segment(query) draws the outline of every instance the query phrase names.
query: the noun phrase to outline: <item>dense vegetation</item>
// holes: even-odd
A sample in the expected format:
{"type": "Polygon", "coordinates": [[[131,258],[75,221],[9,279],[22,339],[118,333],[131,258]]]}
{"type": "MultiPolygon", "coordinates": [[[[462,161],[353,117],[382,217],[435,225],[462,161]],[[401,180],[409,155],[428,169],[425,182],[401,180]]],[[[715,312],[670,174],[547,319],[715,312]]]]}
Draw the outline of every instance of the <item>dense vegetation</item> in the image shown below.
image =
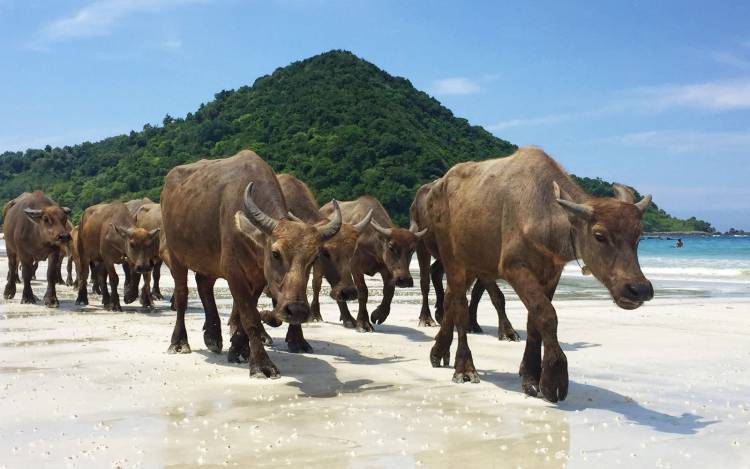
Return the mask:
{"type": "MultiPolygon", "coordinates": [[[[407,224],[409,206],[417,186],[442,175],[450,166],[461,161],[509,155],[515,146],[454,115],[436,100],[416,89],[404,78],[394,77],[348,52],[332,51],[277,69],[273,74],[258,78],[252,86],[217,93],[214,100],[182,118],[165,117],[161,126],[145,125],[141,131],[109,138],[96,143],[4,153],[0,157],[0,205],[26,190],[42,189],[59,202],[73,208],[75,220],[87,206],[104,201],[145,196],[158,200],[164,176],[174,166],[206,157],[214,158],[233,154],[244,148],[252,149],[265,158],[277,172],[291,172],[307,182],[322,202],[334,197],[344,200],[368,193],[378,197],[400,225],[407,224]]],[[[646,219],[648,229],[704,229],[708,224],[695,220],[678,220],[652,208],[646,219]]],[[[586,190],[612,192],[603,181],[584,179],[586,190]]]]}

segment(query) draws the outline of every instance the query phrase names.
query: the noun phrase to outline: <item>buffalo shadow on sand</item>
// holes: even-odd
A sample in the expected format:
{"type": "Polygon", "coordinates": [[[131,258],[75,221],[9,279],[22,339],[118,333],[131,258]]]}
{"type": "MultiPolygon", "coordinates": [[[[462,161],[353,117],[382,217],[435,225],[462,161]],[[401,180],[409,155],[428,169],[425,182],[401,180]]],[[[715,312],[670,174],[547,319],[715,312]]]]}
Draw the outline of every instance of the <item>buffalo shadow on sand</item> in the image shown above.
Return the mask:
{"type": "MultiPolygon", "coordinates": [[[[283,340],[275,339],[274,345],[270,348],[266,348],[269,356],[279,369],[282,376],[294,378],[298,381],[286,383],[286,385],[298,388],[304,397],[325,398],[335,397],[341,394],[386,390],[395,387],[391,384],[376,384],[370,379],[358,379],[346,381],[342,381],[337,377],[335,365],[325,360],[315,357],[315,355],[324,355],[333,357],[338,361],[359,365],[372,365],[404,362],[404,358],[396,355],[380,358],[369,357],[348,346],[324,341],[307,339],[308,343],[313,347],[315,353],[309,354],[288,353],[284,350],[286,346],[283,340]]],[[[237,364],[228,362],[226,353],[216,354],[204,349],[192,351],[203,356],[208,363],[236,368],[248,373],[248,363],[237,364]]]]}
{"type": "MultiPolygon", "coordinates": [[[[626,422],[649,427],[659,432],[688,435],[696,434],[699,430],[717,422],[716,420],[703,420],[704,417],[690,413],[684,413],[678,416],[674,416],[644,407],[632,398],[598,386],[579,383],[571,380],[566,400],[556,404],[556,408],[562,411],[571,412],[593,409],[607,410],[622,415],[626,422]]],[[[520,376],[516,373],[488,371],[480,375],[482,379],[503,389],[513,392],[522,392],[520,376]]]]}

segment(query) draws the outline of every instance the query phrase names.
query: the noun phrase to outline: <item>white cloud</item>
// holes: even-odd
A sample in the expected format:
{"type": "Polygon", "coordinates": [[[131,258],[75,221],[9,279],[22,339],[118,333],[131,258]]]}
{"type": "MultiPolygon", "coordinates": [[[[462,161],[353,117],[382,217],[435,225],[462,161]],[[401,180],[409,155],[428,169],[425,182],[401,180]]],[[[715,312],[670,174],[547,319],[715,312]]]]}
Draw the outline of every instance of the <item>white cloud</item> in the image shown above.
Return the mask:
{"type": "Polygon", "coordinates": [[[163,50],[175,52],[181,50],[183,43],[181,39],[176,38],[172,38],[164,41],[159,45],[163,50]]]}
{"type": "Polygon", "coordinates": [[[741,70],[746,70],[750,69],[750,59],[747,58],[735,53],[726,51],[717,51],[712,53],[712,59],[716,62],[720,64],[725,65],[741,70]]]}
{"type": "Polygon", "coordinates": [[[659,110],[677,107],[688,107],[706,110],[721,111],[743,109],[750,109],[750,79],[730,81],[717,81],[684,85],[669,85],[641,88],[634,91],[633,104],[659,110]]]}
{"type": "Polygon", "coordinates": [[[478,92],[482,89],[476,82],[464,77],[454,77],[434,81],[430,86],[429,89],[433,94],[440,95],[464,95],[473,94],[478,92]]]}
{"type": "Polygon", "coordinates": [[[715,153],[721,151],[747,151],[750,147],[750,131],[724,132],[677,131],[648,131],[628,134],[610,140],[629,145],[654,148],[672,153],[679,153],[700,152],[715,153]]]}
{"type": "Polygon", "coordinates": [[[47,43],[91,37],[108,35],[114,30],[120,21],[133,14],[143,12],[153,12],[186,4],[201,2],[203,0],[98,0],[85,5],[73,15],[55,20],[43,27],[40,31],[36,46],[47,43]]]}

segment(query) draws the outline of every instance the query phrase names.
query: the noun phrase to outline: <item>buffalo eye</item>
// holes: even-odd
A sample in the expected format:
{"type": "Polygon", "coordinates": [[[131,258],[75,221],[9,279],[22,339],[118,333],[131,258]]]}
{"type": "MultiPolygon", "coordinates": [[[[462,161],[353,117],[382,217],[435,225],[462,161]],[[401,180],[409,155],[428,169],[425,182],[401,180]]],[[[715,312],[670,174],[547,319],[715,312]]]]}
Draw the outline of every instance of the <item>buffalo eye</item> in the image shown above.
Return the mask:
{"type": "Polygon", "coordinates": [[[50,224],[51,222],[50,218],[45,215],[43,218],[43,222],[47,224],[50,224]]]}
{"type": "Polygon", "coordinates": [[[273,250],[272,253],[272,257],[276,260],[280,260],[281,258],[281,253],[277,250],[273,250]]]}
{"type": "Polygon", "coordinates": [[[600,242],[606,242],[606,238],[604,234],[600,232],[594,232],[594,236],[597,241],[600,242]]]}

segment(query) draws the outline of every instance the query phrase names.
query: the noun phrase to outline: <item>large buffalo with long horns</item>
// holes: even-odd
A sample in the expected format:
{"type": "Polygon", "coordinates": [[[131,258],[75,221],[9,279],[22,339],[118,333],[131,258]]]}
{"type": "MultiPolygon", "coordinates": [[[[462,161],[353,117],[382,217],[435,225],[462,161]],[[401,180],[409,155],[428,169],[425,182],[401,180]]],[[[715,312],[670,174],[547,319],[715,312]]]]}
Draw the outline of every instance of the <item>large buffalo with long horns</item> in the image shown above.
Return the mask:
{"type": "MultiPolygon", "coordinates": [[[[342,320],[347,327],[354,327],[361,332],[372,332],[373,328],[367,310],[368,289],[364,279],[364,275],[372,276],[378,273],[383,277],[383,298],[380,304],[373,312],[371,317],[373,323],[383,323],[389,314],[391,302],[396,287],[413,287],[413,280],[409,270],[409,265],[418,240],[425,234],[427,230],[405,229],[397,227],[392,221],[386,210],[378,200],[370,196],[363,196],[355,200],[340,203],[341,210],[345,223],[357,223],[367,216],[371,216],[370,225],[363,229],[358,239],[356,248],[352,258],[351,267],[354,281],[358,291],[359,308],[356,322],[348,309],[346,302],[338,302],[342,320]]],[[[329,203],[321,208],[323,215],[330,216],[336,207],[329,203]]]]}
{"type": "Polygon", "coordinates": [[[528,311],[526,346],[520,369],[523,390],[534,397],[540,392],[553,403],[566,398],[568,390],[567,360],[557,339],[557,316],[551,302],[565,264],[579,258],[589,272],[607,287],[616,304],[625,309],[635,309],[654,297],[653,287],[640,270],[636,249],[642,232],[641,217],[652,200],[649,195],[636,203],[632,191],[623,185],[615,185],[616,198],[603,198],[588,196],[553,159],[537,148],[522,148],[510,157],[455,165],[429,192],[426,203],[430,229],[435,238],[447,278],[445,297],[445,316],[430,354],[432,366],[448,365],[454,325],[458,332],[458,347],[456,352],[454,382],[479,381],[467,340],[466,329],[469,324],[466,291],[476,277],[502,277],[513,287],[528,311]]]}
{"type": "Polygon", "coordinates": [[[262,343],[263,328],[257,302],[266,287],[274,301],[274,310],[263,315],[265,320],[278,325],[282,320],[290,324],[286,339],[291,348],[306,349],[301,324],[308,320],[310,310],[306,294],[306,286],[312,266],[319,254],[321,244],[335,235],[341,227],[341,213],[337,210],[328,223],[316,226],[288,218],[288,210],[275,174],[268,164],[252,151],[244,150],[229,158],[214,160],[204,160],[173,168],[167,175],[161,197],[161,208],[171,270],[175,281],[174,295],[177,318],[168,352],[190,353],[184,318],[187,302],[187,269],[194,270],[198,283],[198,292],[205,310],[204,341],[210,350],[220,353],[222,346],[220,322],[213,294],[213,285],[218,278],[226,278],[234,301],[233,316],[229,323],[239,325],[233,335],[230,354],[239,355],[235,348],[248,351],[250,375],[254,377],[279,377],[279,370],[267,355],[262,343]]]}
{"type": "MultiPolygon", "coordinates": [[[[353,280],[351,269],[351,263],[357,244],[359,235],[369,226],[373,211],[369,211],[363,218],[355,223],[343,223],[338,234],[323,244],[320,255],[313,268],[313,297],[311,305],[312,321],[322,321],[320,310],[319,296],[323,277],[331,284],[330,296],[338,303],[357,299],[358,292],[353,280]]],[[[289,210],[291,218],[317,225],[328,223],[329,219],[322,215],[312,192],[306,184],[290,174],[281,174],[277,176],[289,210]]],[[[346,327],[355,328],[354,321],[344,321],[346,327]]]]}

